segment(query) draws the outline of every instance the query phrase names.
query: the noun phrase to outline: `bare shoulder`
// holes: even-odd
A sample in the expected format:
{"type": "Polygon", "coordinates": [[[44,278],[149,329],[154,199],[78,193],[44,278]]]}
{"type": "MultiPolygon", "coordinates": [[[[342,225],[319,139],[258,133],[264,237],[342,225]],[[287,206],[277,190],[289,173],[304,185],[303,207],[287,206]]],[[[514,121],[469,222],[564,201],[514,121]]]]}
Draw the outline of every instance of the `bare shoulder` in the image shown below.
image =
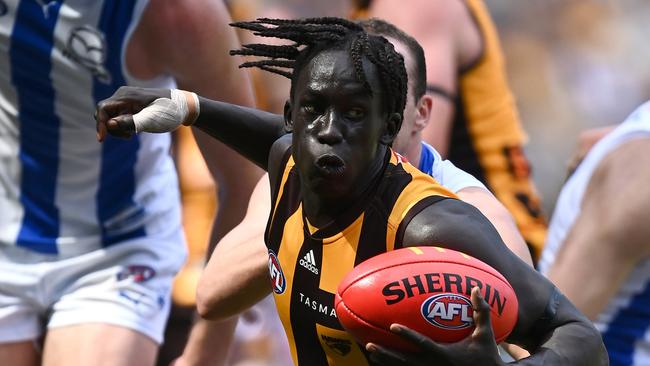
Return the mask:
{"type": "Polygon", "coordinates": [[[625,206],[630,207],[640,200],[650,198],[650,192],[647,188],[647,184],[650,180],[650,135],[649,137],[630,140],[608,153],[598,165],[591,178],[585,194],[585,198],[596,197],[601,200],[608,199],[619,201],[627,201],[625,206]]]}
{"type": "Polygon", "coordinates": [[[583,200],[583,212],[594,219],[601,217],[599,221],[599,230],[605,230],[607,235],[625,235],[625,240],[617,240],[619,249],[627,248],[631,253],[643,249],[645,254],[650,254],[650,249],[642,238],[650,236],[650,212],[647,208],[650,204],[650,191],[647,187],[650,180],[650,137],[629,141],[607,154],[598,165],[591,178],[583,200]],[[607,220],[602,220],[604,212],[607,220]]]}
{"type": "Polygon", "coordinates": [[[608,153],[598,166],[593,176],[592,181],[598,183],[598,186],[605,184],[620,183],[625,180],[628,184],[634,184],[638,182],[637,176],[643,177],[650,173],[650,169],[648,164],[650,161],[650,136],[647,137],[630,140],[608,153]],[[629,178],[634,178],[630,182],[629,178]]]}

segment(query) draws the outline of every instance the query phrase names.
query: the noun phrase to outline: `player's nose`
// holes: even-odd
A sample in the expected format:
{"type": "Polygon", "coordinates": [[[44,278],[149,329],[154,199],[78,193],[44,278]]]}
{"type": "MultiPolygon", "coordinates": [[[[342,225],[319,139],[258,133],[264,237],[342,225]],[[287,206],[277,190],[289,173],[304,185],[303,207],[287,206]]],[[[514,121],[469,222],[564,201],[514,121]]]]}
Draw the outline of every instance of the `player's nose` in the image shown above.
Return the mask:
{"type": "Polygon", "coordinates": [[[329,145],[333,145],[339,143],[342,139],[342,134],[340,128],[340,117],[338,113],[331,108],[329,108],[321,117],[319,128],[317,135],[319,142],[329,145]]]}

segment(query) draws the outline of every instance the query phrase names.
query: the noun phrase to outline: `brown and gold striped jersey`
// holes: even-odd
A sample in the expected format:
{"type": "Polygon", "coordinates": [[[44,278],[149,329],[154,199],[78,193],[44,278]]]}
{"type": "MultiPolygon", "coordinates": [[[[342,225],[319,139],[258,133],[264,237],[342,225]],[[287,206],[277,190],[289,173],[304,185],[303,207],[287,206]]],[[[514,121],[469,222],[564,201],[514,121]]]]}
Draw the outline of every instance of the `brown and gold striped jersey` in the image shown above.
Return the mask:
{"type": "Polygon", "coordinates": [[[296,365],[369,365],[365,352],[341,326],[334,311],[334,297],[338,284],[353,267],[366,259],[401,246],[403,232],[410,219],[424,208],[440,200],[454,196],[431,177],[419,171],[392,150],[387,159],[387,166],[378,183],[354,205],[326,227],[317,228],[309,224],[302,210],[299,177],[290,154],[286,155],[283,173],[272,191],[274,205],[267,226],[265,238],[269,252],[269,266],[276,305],[290,344],[292,357],[296,365]]]}

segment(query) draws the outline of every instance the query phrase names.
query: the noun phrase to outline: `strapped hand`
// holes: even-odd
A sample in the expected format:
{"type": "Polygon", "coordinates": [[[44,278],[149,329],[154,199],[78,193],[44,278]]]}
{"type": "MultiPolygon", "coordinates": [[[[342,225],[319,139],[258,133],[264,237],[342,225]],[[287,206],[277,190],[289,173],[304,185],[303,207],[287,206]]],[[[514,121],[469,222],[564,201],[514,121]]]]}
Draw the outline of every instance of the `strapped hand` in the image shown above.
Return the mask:
{"type": "Polygon", "coordinates": [[[195,93],[174,89],[148,89],[132,87],[121,87],[114,95],[98,104],[95,114],[98,141],[103,141],[107,133],[117,137],[130,138],[134,133],[145,132],[163,133],[172,131],[182,124],[191,125],[199,115],[199,101],[195,93]]]}

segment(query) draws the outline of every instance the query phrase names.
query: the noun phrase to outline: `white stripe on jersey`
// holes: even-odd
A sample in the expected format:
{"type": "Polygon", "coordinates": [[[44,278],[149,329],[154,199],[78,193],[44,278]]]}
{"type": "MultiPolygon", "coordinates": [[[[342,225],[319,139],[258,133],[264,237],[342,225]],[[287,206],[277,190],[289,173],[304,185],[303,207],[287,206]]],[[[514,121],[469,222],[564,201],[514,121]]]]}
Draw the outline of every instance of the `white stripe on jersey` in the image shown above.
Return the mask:
{"type": "MultiPolygon", "coordinates": [[[[98,241],[101,235],[97,220],[97,210],[95,197],[98,187],[97,177],[100,171],[102,145],[94,141],[95,130],[88,127],[95,124],[88,112],[95,110],[95,103],[92,95],[93,85],[93,75],[85,70],[64,53],[64,47],[54,47],[52,53],[52,83],[56,94],[55,111],[61,121],[57,185],[55,202],[59,210],[59,236],[57,246],[75,245],[80,250],[79,238],[85,238],[84,247],[98,241]],[[70,92],[71,88],[86,91],[84,92],[70,92]],[[79,182],[84,184],[74,184],[79,182]]],[[[73,12],[65,2],[61,8],[54,35],[71,35],[82,19],[84,24],[97,24],[101,15],[101,6],[87,6],[73,12]]]]}
{"type": "MultiPolygon", "coordinates": [[[[19,151],[20,131],[17,120],[17,97],[15,89],[11,81],[11,67],[9,58],[6,52],[1,52],[0,57],[0,97],[0,230],[0,245],[13,244],[18,234],[24,213],[23,208],[19,201],[20,188],[21,166],[18,155],[19,151]]],[[[0,23],[0,35],[10,35],[14,25],[15,7],[9,9],[0,23]]]]}

